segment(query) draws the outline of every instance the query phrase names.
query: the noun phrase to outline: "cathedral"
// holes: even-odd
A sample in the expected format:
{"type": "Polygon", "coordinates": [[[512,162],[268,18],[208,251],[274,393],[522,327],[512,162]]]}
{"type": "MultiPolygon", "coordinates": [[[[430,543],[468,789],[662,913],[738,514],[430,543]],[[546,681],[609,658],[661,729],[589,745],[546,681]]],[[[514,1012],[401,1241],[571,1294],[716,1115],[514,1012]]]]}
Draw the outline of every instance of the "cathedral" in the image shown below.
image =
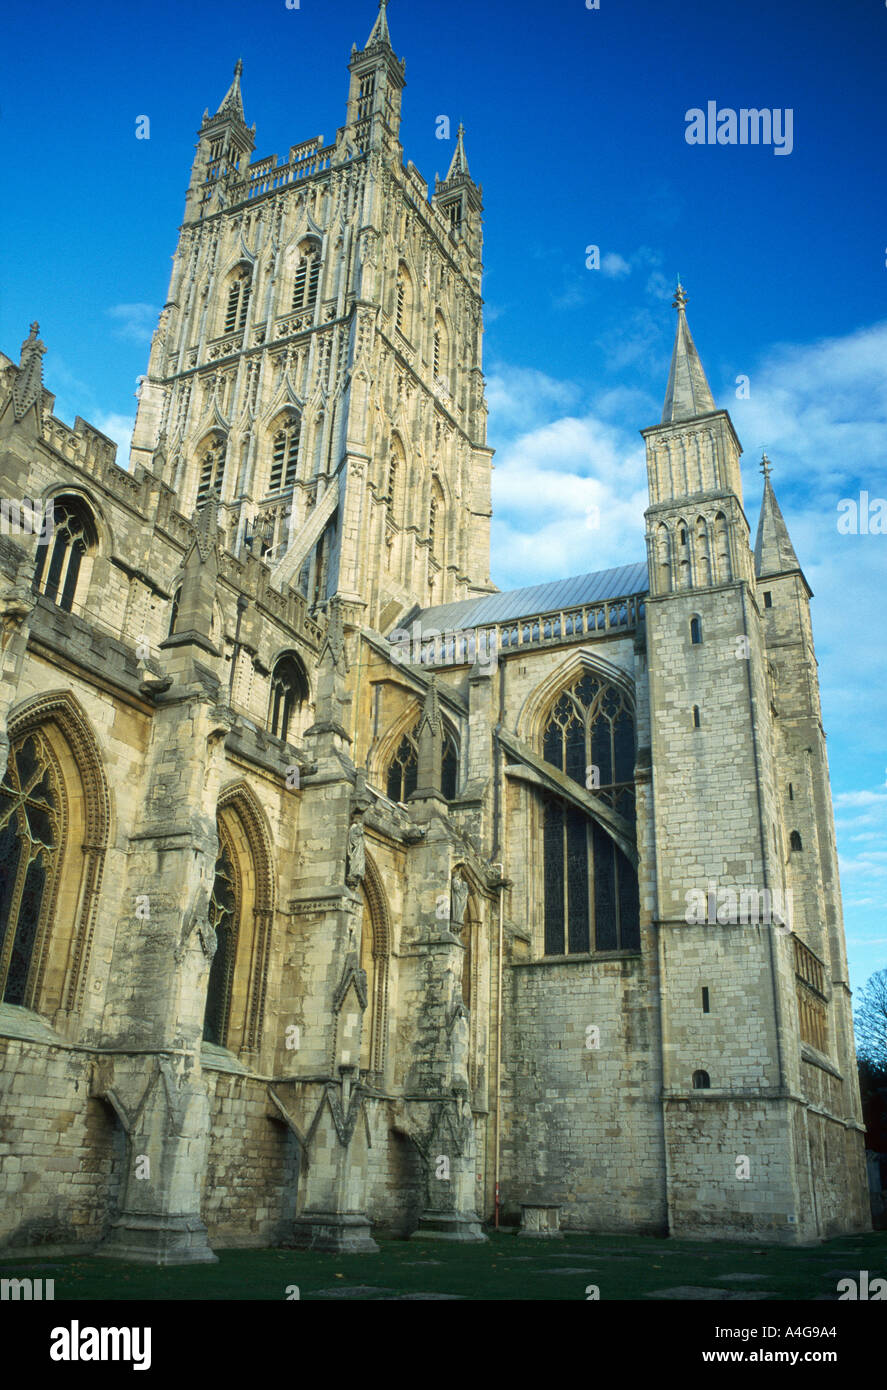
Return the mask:
{"type": "Polygon", "coordinates": [[[647,552],[615,568],[505,592],[490,581],[491,464],[482,367],[482,189],[471,175],[461,126],[447,176],[430,188],[398,142],[406,65],[394,52],[384,1],[364,47],[352,49],[345,121],[330,144],[316,137],[261,159],[243,107],[240,61],[221,104],[201,122],[168,292],[142,379],[130,459],[79,416],[71,429],[54,415],[36,322],[16,359],[0,355],[0,733],[5,774],[0,787],[0,1244],[5,1254],[90,1252],[157,1265],[205,1261],[236,1245],[374,1252],[378,1235],[482,1242],[496,1225],[530,1236],[601,1231],[798,1243],[870,1226],[831,795],[806,582],[764,463],[763,501],[753,545],[743,505],[739,442],[728,412],[715,404],[677,287],[675,340],[661,420],[643,429],[648,466],[647,552]]]}

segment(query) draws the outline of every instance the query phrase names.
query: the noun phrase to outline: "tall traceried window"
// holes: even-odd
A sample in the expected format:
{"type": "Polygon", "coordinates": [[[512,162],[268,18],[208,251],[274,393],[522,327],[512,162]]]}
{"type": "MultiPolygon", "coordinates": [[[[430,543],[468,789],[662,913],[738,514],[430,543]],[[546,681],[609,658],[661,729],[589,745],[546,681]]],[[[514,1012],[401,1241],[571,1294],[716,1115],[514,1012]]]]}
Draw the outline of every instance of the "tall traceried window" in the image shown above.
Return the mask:
{"type": "Polygon", "coordinates": [[[97,544],[95,525],[87,507],[78,498],[62,496],[53,500],[53,528],[39,544],[33,582],[33,589],[69,613],[73,608],[84,559],[97,544]]]}
{"type": "Polygon", "coordinates": [[[359,120],[365,119],[372,113],[373,101],[375,90],[375,74],[369,73],[360,80],[357,105],[357,116],[359,120]]]}
{"type": "Polygon", "coordinates": [[[213,491],[220,496],[224,482],[226,447],[226,441],[222,435],[214,435],[205,441],[199,453],[199,469],[197,499],[197,507],[203,506],[213,491]]]}
{"type": "Polygon", "coordinates": [[[269,491],[273,493],[292,486],[297,478],[301,429],[301,421],[299,416],[294,413],[281,420],[273,436],[272,447],[272,461],[269,485],[269,491]]]}
{"type": "Polygon", "coordinates": [[[407,338],[411,336],[413,294],[411,276],[402,262],[398,268],[396,286],[395,319],[396,328],[407,338]]]}
{"type": "Polygon", "coordinates": [[[404,450],[399,437],[395,435],[391,440],[385,498],[386,519],[389,524],[394,525],[399,521],[401,494],[404,484],[406,461],[404,450]]]}
{"type": "Polygon", "coordinates": [[[243,330],[246,324],[251,290],[251,276],[247,268],[241,268],[235,274],[228,286],[223,327],[223,332],[227,334],[243,330]]]}
{"type": "Polygon", "coordinates": [[[61,797],[55,761],[43,735],[37,730],[14,742],[0,789],[0,998],[6,1003],[27,1007],[32,1003],[33,983],[49,923],[53,887],[59,860],[61,831],[61,797]]]}
{"type": "Polygon", "coordinates": [[[321,245],[314,239],[307,239],[299,246],[299,258],[295,275],[292,306],[293,311],[311,307],[316,303],[319,289],[321,266],[321,245]]]}
{"type": "MultiPolygon", "coordinates": [[[[546,954],[640,948],[637,870],[603,826],[575,804],[548,793],[543,799],[543,838],[546,954]]],[[[620,688],[587,671],[555,701],[543,734],[544,759],[591,793],[633,826],[635,819],[634,765],[635,757],[634,713],[628,698],[620,688]]]]}
{"type": "Polygon", "coordinates": [[[449,391],[448,373],[449,369],[449,340],[446,324],[441,313],[437,312],[435,316],[432,352],[432,364],[434,381],[449,391]]]}
{"type": "Polygon", "coordinates": [[[294,653],[285,653],[276,662],[272,675],[268,728],[272,735],[284,741],[290,736],[296,736],[295,717],[308,699],[308,682],[301,660],[294,653]]]}
{"type": "Polygon", "coordinates": [[[203,1040],[223,1047],[226,1042],[237,946],[240,893],[234,853],[225,827],[219,822],[218,828],[220,848],[215,867],[214,883],[209,906],[209,921],[216,934],[217,945],[210,970],[204,1019],[203,1040]]]}

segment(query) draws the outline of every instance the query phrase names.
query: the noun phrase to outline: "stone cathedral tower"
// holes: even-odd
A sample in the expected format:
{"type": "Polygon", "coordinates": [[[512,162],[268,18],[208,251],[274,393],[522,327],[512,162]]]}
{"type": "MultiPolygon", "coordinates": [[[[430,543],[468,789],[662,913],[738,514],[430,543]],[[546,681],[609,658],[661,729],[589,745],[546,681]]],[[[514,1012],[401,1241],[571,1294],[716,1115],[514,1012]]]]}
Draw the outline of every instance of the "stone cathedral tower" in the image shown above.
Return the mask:
{"type": "Polygon", "coordinates": [[[284,162],[273,156],[248,164],[254,141],[243,112],[240,61],[218,112],[202,122],[168,294],[142,386],[132,459],[146,465],[161,451],[165,475],[187,515],[215,489],[221,501],[221,523],[236,549],[246,544],[271,564],[275,586],[294,584],[315,608],[336,594],[361,621],[382,628],[410,601],[427,607],[489,590],[490,465],[481,361],[481,190],[470,177],[461,126],[449,172],[428,200],[428,187],[411,162],[403,169],[399,134],[404,65],[393,52],[384,4],[364,49],[352,51],[345,123],[328,146],[320,137],[292,146],[284,162]]]}
{"type": "Polygon", "coordinates": [[[487,1220],[540,1236],[562,1227],[793,1242],[867,1227],[868,1217],[834,829],[806,581],[773,490],[768,460],[755,549],[743,508],[739,443],[727,412],[717,408],[687,324],[683,289],[662,421],[648,430],[647,560],[500,593],[489,581],[490,472],[481,359],[481,190],[471,176],[461,126],[446,179],[429,188],[398,143],[405,66],[394,53],[383,0],[365,47],[351,52],[345,121],[330,144],[318,136],[256,160],[237,67],[222,104],[201,125],[169,290],[142,383],[129,467],[91,425],[55,418],[36,322],[15,361],[0,355],[0,495],[14,525],[0,527],[0,1067],[3,1073],[0,1240],[6,1251],[93,1249],[152,1263],[212,1261],[215,1247],[257,1244],[373,1252],[376,1233],[479,1242],[487,1220]]]}

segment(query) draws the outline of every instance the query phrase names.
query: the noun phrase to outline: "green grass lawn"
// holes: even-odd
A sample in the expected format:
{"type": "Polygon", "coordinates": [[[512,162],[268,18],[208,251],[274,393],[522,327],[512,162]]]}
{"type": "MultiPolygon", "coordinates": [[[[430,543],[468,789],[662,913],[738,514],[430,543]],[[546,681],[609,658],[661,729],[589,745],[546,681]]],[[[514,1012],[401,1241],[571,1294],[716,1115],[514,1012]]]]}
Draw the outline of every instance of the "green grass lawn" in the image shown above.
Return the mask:
{"type": "Polygon", "coordinates": [[[652,1292],[687,1286],[767,1293],[774,1300],[837,1298],[837,1279],[867,1269],[871,1278],[887,1276],[887,1232],[838,1238],[817,1246],[800,1249],[727,1242],[702,1242],[615,1235],[567,1235],[561,1240],[525,1240],[510,1232],[495,1235],[484,1245],[461,1245],[440,1241],[381,1241],[377,1255],[342,1255],[277,1249],[220,1251],[218,1265],[158,1269],[91,1257],[58,1258],[0,1264],[0,1276],[54,1278],[56,1300],[286,1300],[288,1286],[297,1285],[302,1300],[341,1297],[388,1299],[409,1295],[452,1295],[471,1300],[585,1300],[587,1284],[598,1285],[601,1300],[637,1300],[652,1292]]]}

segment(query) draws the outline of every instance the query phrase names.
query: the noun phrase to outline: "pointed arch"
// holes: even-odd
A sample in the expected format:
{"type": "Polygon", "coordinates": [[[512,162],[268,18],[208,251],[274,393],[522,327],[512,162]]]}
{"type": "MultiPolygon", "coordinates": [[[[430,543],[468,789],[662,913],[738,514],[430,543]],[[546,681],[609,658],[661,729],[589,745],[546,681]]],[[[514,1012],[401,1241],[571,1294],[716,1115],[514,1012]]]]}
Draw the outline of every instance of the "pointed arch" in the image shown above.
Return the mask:
{"type": "Polygon", "coordinates": [[[666,522],[660,522],[656,529],[654,539],[654,554],[656,571],[658,583],[657,588],[659,593],[671,593],[673,580],[672,569],[672,537],[666,522]]]}
{"type": "Polygon", "coordinates": [[[322,244],[320,238],[311,234],[301,239],[297,247],[290,312],[312,309],[318,300],[322,265],[322,244]]]}
{"type": "Polygon", "coordinates": [[[714,566],[718,582],[722,583],[730,581],[733,577],[730,549],[729,530],[725,514],[720,510],[716,515],[714,521],[714,539],[715,561],[714,566]]]}
{"type": "Polygon", "coordinates": [[[253,279],[253,267],[246,259],[241,259],[228,271],[223,280],[219,300],[219,319],[216,336],[243,332],[247,324],[253,279]]]}
{"type": "Polygon", "coordinates": [[[42,1013],[73,1012],[81,1007],[89,965],[111,820],[109,791],[99,746],[88,717],[71,691],[59,690],[29,699],[12,711],[7,724],[12,753],[33,733],[41,734],[58,793],[58,855],[53,876],[44,883],[39,915],[31,947],[22,1003],[42,1013]]]}
{"type": "Polygon", "coordinates": [[[216,863],[216,882],[220,887],[216,909],[225,921],[230,956],[222,959],[208,983],[207,1015],[221,1022],[220,1035],[213,1040],[235,1052],[259,1050],[263,1033],[272,922],[275,905],[272,841],[266,817],[251,786],[241,779],[225,787],[218,798],[219,854],[216,863]],[[230,895],[228,902],[222,900],[224,892],[230,895]]]}
{"type": "Polygon", "coordinates": [[[536,746],[541,740],[544,724],[551,709],[560,695],[579,677],[587,671],[601,681],[618,686],[627,696],[632,708],[636,708],[634,684],[629,675],[620,667],[597,655],[593,655],[585,649],[571,652],[562,663],[528,695],[518,715],[515,728],[518,735],[536,746]]]}
{"type": "Polygon", "coordinates": [[[413,278],[405,261],[401,260],[398,265],[396,276],[394,315],[396,329],[409,341],[412,337],[414,310],[414,299],[413,278]]]}
{"type": "Polygon", "coordinates": [[[360,963],[367,976],[367,1007],[364,1019],[360,1068],[381,1078],[384,1074],[388,1049],[389,972],[392,946],[390,916],[382,879],[374,859],[367,852],[362,890],[364,906],[361,938],[360,963]]]}
{"type": "MultiPolygon", "coordinates": [[[[536,797],[531,816],[537,827],[544,916],[544,953],[555,956],[596,951],[637,950],[639,945],[639,892],[636,866],[604,820],[547,785],[536,797]]],[[[635,704],[632,684],[619,669],[581,652],[570,657],[532,696],[521,715],[543,760],[633,826],[635,819],[635,704]]]]}
{"type": "Polygon", "coordinates": [[[292,488],[296,481],[298,472],[302,427],[301,413],[290,404],[280,410],[269,425],[270,451],[269,478],[267,492],[272,494],[292,488]]]}
{"type": "Polygon", "coordinates": [[[676,560],[675,577],[675,587],[679,590],[691,587],[693,581],[691,560],[692,556],[691,531],[686,518],[679,518],[675,524],[674,547],[676,560]]]}
{"type": "Polygon", "coordinates": [[[696,519],[694,537],[695,581],[697,586],[706,587],[710,586],[713,580],[712,571],[709,527],[706,518],[700,514],[696,519]]]}
{"type": "Polygon", "coordinates": [[[445,391],[449,394],[450,352],[450,336],[446,321],[442,312],[438,309],[435,313],[433,331],[432,354],[432,374],[433,382],[444,387],[445,391]]]}
{"type": "Polygon", "coordinates": [[[197,447],[197,480],[196,503],[198,507],[202,506],[214,491],[220,498],[224,489],[226,465],[227,437],[222,430],[215,428],[204,435],[197,447]]]}
{"type": "Polygon", "coordinates": [[[389,446],[389,454],[385,496],[386,518],[390,525],[399,526],[403,524],[403,502],[406,479],[407,459],[403,442],[399,433],[395,432],[391,436],[389,446]]]}
{"type": "Polygon", "coordinates": [[[52,526],[44,525],[37,546],[37,555],[33,575],[33,588],[64,611],[70,612],[81,605],[89,587],[92,566],[98,547],[98,532],[93,505],[81,495],[67,490],[52,497],[52,526]]]}

